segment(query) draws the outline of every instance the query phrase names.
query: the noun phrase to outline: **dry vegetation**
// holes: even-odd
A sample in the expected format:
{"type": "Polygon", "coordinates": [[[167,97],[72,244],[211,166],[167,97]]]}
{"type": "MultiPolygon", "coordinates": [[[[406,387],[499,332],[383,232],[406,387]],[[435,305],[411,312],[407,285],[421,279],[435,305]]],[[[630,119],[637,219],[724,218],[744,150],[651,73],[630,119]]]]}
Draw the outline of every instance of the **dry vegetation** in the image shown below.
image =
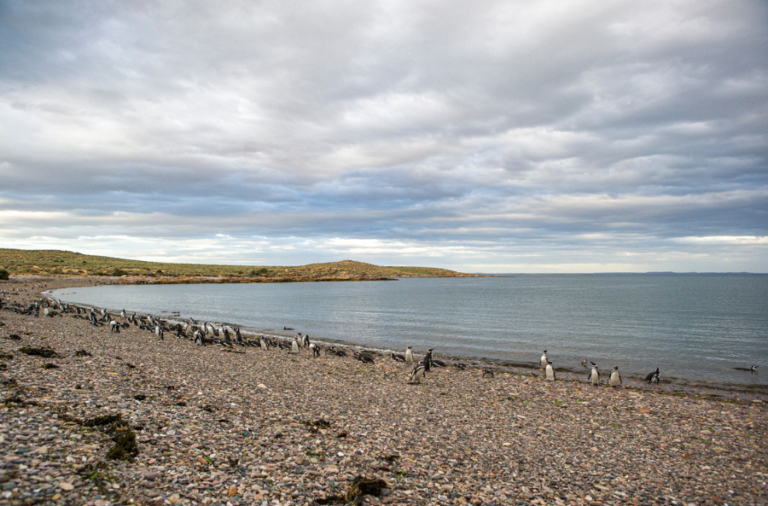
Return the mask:
{"type": "Polygon", "coordinates": [[[345,280],[367,280],[402,277],[460,277],[473,275],[443,269],[416,267],[384,267],[348,260],[330,263],[311,264],[302,266],[256,266],[185,264],[150,262],[80,254],[74,252],[54,250],[34,250],[0,249],[0,270],[7,270],[10,275],[83,276],[109,276],[122,279],[126,282],[137,282],[137,278],[162,283],[178,283],[207,281],[248,282],[326,281],[345,280]]]}

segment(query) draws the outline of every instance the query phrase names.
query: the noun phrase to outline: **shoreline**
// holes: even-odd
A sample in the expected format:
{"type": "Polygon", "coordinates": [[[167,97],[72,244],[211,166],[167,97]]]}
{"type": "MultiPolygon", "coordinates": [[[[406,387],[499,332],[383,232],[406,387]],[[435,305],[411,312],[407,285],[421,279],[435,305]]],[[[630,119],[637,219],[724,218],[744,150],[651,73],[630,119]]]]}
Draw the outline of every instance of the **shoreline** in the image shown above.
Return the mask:
{"type": "MultiPolygon", "coordinates": [[[[0,505],[21,506],[26,504],[108,506],[123,504],[159,505],[308,506],[344,503],[356,476],[385,480],[385,488],[363,498],[360,504],[427,505],[685,505],[762,504],[768,503],[768,404],[736,396],[724,398],[683,391],[667,394],[656,389],[595,387],[576,381],[546,382],[538,375],[499,373],[487,379],[479,369],[434,369],[417,385],[406,384],[409,368],[384,356],[367,365],[352,358],[249,348],[201,347],[167,333],[163,340],[132,325],[116,334],[69,314],[37,317],[0,309],[0,441],[6,451],[0,462],[0,505]],[[117,434],[132,434],[138,449],[124,460],[112,459],[117,434]],[[28,356],[22,349],[50,347],[58,357],[28,356]]],[[[11,300],[26,303],[38,297],[40,280],[0,282],[11,300]]]]}
{"type": "MultiPolygon", "coordinates": [[[[723,383],[672,376],[665,376],[658,385],[649,385],[644,382],[644,374],[623,373],[622,377],[625,384],[634,388],[657,390],[669,394],[683,392],[714,397],[734,398],[749,400],[756,398],[768,401],[768,385],[743,383],[723,383]]],[[[524,375],[543,376],[543,370],[533,362],[518,362],[487,357],[452,355],[439,353],[439,358],[450,364],[465,363],[471,367],[490,368],[498,372],[505,372],[524,375]]],[[[316,338],[312,339],[323,345],[330,345],[357,350],[365,350],[380,354],[403,353],[403,350],[367,346],[344,339],[316,338]]],[[[287,340],[292,339],[293,334],[281,334],[244,326],[237,322],[214,321],[215,324],[240,328],[243,334],[254,337],[262,335],[272,338],[287,340]]],[[[85,278],[74,277],[70,278],[52,278],[65,285],[54,288],[58,290],[83,286],[94,286],[114,283],[105,283],[104,278],[94,277],[85,278]],[[86,283],[67,284],[66,279],[74,281],[83,279],[86,283]]],[[[563,381],[584,382],[589,371],[560,366],[555,369],[563,381]]],[[[151,315],[175,322],[187,322],[188,318],[162,312],[151,315]]],[[[120,312],[119,308],[104,308],[113,313],[120,312]]],[[[601,371],[601,376],[607,376],[607,371],[601,371]]],[[[121,285],[138,283],[117,283],[121,285]]],[[[418,350],[422,355],[425,350],[418,350]]],[[[42,293],[41,296],[50,297],[42,293]]],[[[126,309],[130,313],[135,311],[126,309]]]]}

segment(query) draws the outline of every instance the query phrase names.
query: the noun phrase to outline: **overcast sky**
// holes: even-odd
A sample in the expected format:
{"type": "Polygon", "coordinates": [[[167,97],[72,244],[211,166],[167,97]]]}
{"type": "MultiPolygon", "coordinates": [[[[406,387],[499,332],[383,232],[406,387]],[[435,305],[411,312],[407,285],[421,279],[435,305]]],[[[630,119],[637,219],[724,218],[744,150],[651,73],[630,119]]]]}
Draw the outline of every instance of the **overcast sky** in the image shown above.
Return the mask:
{"type": "Polygon", "coordinates": [[[738,271],[768,272],[768,1],[597,1],[314,1],[18,1],[0,0],[0,241],[1,247],[68,250],[146,260],[281,265],[352,259],[384,265],[427,265],[476,272],[738,271]]]}

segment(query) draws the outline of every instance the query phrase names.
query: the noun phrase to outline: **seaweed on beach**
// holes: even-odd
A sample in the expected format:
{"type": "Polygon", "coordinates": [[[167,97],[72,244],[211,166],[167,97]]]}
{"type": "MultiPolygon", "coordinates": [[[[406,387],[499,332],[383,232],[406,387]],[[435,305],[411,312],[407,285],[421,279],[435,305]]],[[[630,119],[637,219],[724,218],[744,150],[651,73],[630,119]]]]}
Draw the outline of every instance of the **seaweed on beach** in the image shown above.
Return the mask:
{"type": "Polygon", "coordinates": [[[315,504],[321,505],[332,504],[346,504],[350,503],[355,505],[359,505],[363,504],[364,496],[369,495],[379,496],[384,489],[388,488],[388,484],[383,479],[377,478],[368,478],[361,476],[356,476],[352,481],[345,495],[337,495],[315,500],[315,504]]]}
{"type": "Polygon", "coordinates": [[[106,433],[110,435],[115,444],[107,453],[106,457],[112,459],[130,461],[140,453],[136,441],[135,432],[122,419],[121,414],[117,413],[81,420],[70,417],[62,417],[86,427],[95,427],[102,428],[106,433]]]}
{"type": "Polygon", "coordinates": [[[105,415],[84,420],[81,424],[87,427],[98,427],[110,425],[122,422],[122,415],[118,413],[118,414],[105,415]]]}
{"type": "Polygon", "coordinates": [[[18,352],[19,351],[28,355],[33,356],[37,356],[45,358],[63,358],[56,351],[49,347],[38,347],[27,346],[19,348],[18,352]]]}
{"type": "Polygon", "coordinates": [[[346,501],[358,504],[362,503],[363,496],[370,495],[379,496],[384,489],[389,488],[385,480],[378,478],[366,478],[362,476],[356,476],[353,480],[346,494],[346,501]]]}
{"type": "Polygon", "coordinates": [[[107,452],[106,457],[112,459],[129,461],[138,456],[139,452],[138,446],[136,440],[135,432],[127,425],[115,425],[110,432],[115,445],[107,452]]]}

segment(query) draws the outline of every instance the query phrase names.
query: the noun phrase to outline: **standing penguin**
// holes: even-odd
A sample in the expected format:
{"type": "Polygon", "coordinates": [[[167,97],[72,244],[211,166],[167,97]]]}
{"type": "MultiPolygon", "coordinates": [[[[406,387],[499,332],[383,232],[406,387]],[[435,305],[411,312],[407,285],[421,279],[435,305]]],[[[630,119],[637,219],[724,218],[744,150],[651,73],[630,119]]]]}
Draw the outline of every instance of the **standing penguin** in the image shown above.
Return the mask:
{"type": "Polygon", "coordinates": [[[310,343],[309,347],[312,352],[312,354],[313,358],[318,357],[320,356],[320,352],[318,346],[314,343],[310,343]]]}
{"type": "Polygon", "coordinates": [[[298,354],[300,353],[300,349],[299,347],[298,340],[296,339],[294,339],[292,343],[291,353],[298,354]]]}
{"type": "Polygon", "coordinates": [[[163,339],[163,330],[159,324],[155,326],[155,333],[162,341],[163,339]]]}
{"type": "Polygon", "coordinates": [[[554,369],[551,361],[548,361],[547,364],[545,371],[546,371],[546,380],[549,381],[555,381],[556,377],[554,369]]]}
{"type": "Polygon", "coordinates": [[[126,312],[124,308],[121,312],[121,317],[124,319],[126,319],[126,312]]]}
{"type": "Polygon", "coordinates": [[[432,354],[433,348],[429,348],[423,360],[425,373],[430,371],[431,370],[432,362],[432,354]]]}
{"type": "Polygon", "coordinates": [[[405,362],[409,364],[414,363],[415,361],[412,350],[412,346],[408,346],[405,352],[405,362]]]}
{"type": "Polygon", "coordinates": [[[120,332],[120,328],[119,323],[115,320],[111,320],[110,323],[110,332],[118,333],[120,332]]]}
{"type": "Polygon", "coordinates": [[[548,350],[544,350],[539,362],[540,367],[545,368],[548,362],[547,351],[548,350]]]}
{"type": "Polygon", "coordinates": [[[268,344],[265,337],[264,339],[263,335],[259,340],[260,342],[260,346],[262,350],[267,351],[268,349],[268,344]]]}
{"type": "Polygon", "coordinates": [[[598,366],[593,362],[591,362],[592,364],[592,369],[588,377],[588,379],[592,384],[593,385],[598,386],[600,383],[600,374],[598,370],[598,366]]]}
{"type": "Polygon", "coordinates": [[[622,380],[620,374],[618,370],[618,366],[614,366],[612,371],[610,375],[609,382],[610,385],[615,388],[619,386],[622,382],[622,380]]]}

